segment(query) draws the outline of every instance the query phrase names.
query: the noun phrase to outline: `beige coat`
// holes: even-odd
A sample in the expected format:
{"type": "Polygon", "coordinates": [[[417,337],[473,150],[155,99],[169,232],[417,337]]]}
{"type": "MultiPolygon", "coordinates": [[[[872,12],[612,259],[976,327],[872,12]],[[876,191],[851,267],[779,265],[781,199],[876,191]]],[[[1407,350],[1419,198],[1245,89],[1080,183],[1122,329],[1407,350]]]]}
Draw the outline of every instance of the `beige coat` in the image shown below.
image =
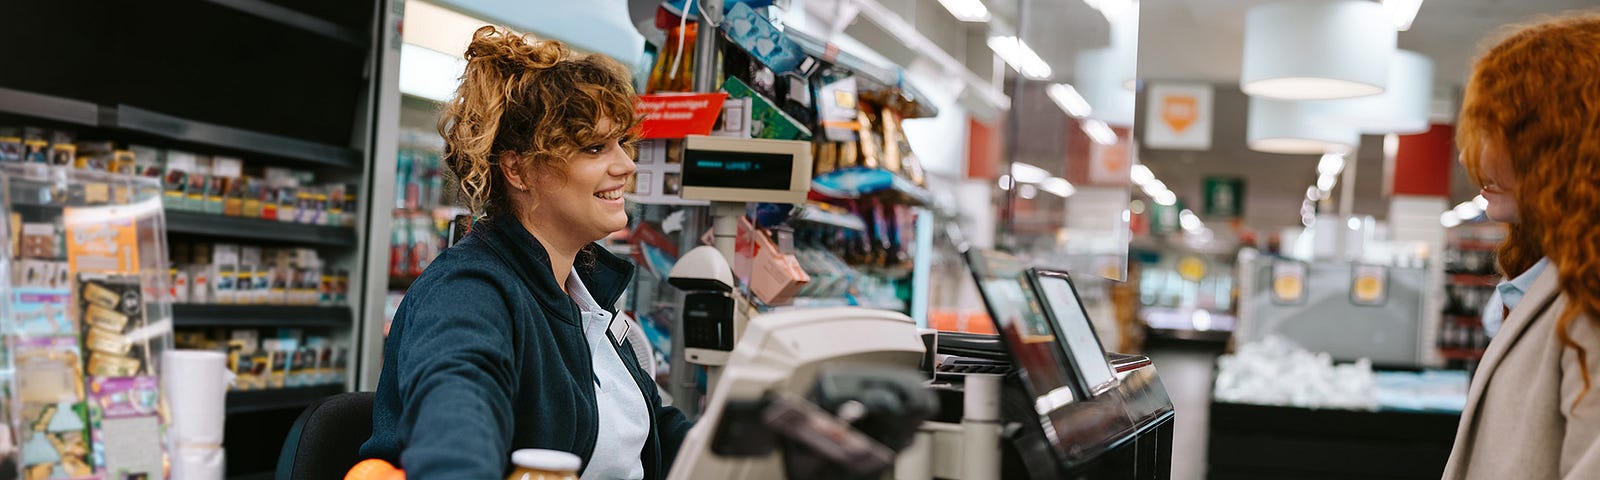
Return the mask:
{"type": "Polygon", "coordinates": [[[1443,476],[1445,480],[1466,479],[1600,479],[1600,329],[1582,315],[1569,327],[1572,338],[1586,348],[1591,387],[1575,409],[1573,403],[1584,386],[1576,350],[1564,347],[1555,330],[1559,315],[1567,306],[1566,297],[1559,293],[1556,268],[1553,264],[1543,272],[1491,342],[1474,376],[1452,451],[1443,476]]]}

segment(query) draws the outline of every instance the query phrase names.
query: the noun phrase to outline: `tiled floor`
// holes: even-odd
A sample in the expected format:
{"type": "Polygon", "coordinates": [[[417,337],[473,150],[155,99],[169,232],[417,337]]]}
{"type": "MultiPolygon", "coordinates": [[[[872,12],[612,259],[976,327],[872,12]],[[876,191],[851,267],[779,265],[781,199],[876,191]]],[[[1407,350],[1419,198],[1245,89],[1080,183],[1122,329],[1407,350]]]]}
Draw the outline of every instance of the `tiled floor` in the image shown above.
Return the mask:
{"type": "Polygon", "coordinates": [[[1200,348],[1154,348],[1146,353],[1152,360],[1174,405],[1175,415],[1172,480],[1200,480],[1205,479],[1208,418],[1212,373],[1218,351],[1200,348]]]}

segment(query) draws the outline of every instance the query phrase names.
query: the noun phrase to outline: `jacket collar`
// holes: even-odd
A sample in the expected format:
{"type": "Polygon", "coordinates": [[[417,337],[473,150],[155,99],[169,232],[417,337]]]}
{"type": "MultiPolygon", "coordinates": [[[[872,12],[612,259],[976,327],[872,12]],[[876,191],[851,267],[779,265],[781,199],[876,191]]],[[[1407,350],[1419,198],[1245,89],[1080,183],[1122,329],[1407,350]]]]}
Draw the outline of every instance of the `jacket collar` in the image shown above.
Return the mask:
{"type": "MultiPolygon", "coordinates": [[[[498,255],[510,265],[534,297],[548,310],[560,313],[563,321],[578,325],[579,319],[575,304],[556,282],[548,252],[539,241],[518,222],[483,219],[475,222],[470,234],[484,242],[498,255]]],[[[630,283],[635,268],[632,263],[611,253],[597,243],[591,243],[577,259],[574,266],[590,295],[604,308],[610,311],[630,283]]]]}
{"type": "MultiPolygon", "coordinates": [[[[1560,294],[1560,286],[1557,268],[1552,264],[1540,273],[1519,304],[1505,320],[1500,330],[1489,345],[1475,373],[1475,377],[1481,377],[1483,381],[1474,381],[1469,389],[1467,401],[1463,413],[1463,418],[1472,418],[1482,401],[1482,397],[1500,362],[1513,346],[1519,342],[1531,324],[1548,310],[1560,294]]],[[[1462,428],[1467,428],[1465,421],[1462,428]]]]}

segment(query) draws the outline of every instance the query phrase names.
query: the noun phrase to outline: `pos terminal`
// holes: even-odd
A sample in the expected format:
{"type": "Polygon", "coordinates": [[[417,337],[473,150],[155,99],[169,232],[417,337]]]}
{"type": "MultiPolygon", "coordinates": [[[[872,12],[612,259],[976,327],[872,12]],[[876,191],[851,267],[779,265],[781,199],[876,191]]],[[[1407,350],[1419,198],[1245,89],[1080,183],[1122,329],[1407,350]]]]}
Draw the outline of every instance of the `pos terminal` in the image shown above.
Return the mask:
{"type": "Polygon", "coordinates": [[[975,280],[1017,374],[1005,376],[1001,386],[1001,421],[1008,426],[1002,446],[1002,477],[1042,479],[1081,478],[1170,479],[1173,408],[1152,363],[1145,357],[1105,354],[1069,275],[1064,271],[1023,267],[1019,259],[1003,253],[973,249],[965,253],[975,280]]]}

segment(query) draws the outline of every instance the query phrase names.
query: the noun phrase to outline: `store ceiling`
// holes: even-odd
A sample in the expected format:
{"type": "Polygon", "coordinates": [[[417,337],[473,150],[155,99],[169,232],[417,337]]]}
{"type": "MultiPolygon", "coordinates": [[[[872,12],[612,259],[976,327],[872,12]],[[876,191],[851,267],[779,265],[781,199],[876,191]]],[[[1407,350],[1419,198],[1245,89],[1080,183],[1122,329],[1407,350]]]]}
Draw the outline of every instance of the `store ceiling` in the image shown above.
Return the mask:
{"type": "MultiPolygon", "coordinates": [[[[1141,21],[1139,77],[1149,79],[1205,80],[1220,83],[1237,82],[1240,70],[1245,13],[1252,7],[1282,0],[1144,0],[1141,4],[1141,21]]],[[[1556,14],[1569,10],[1596,6],[1595,0],[1430,0],[1423,3],[1411,30],[1399,33],[1399,47],[1428,55],[1436,63],[1436,81],[1442,86],[1452,87],[1463,84],[1472,58],[1485,37],[1503,25],[1526,22],[1541,14],[1556,14]]]]}

